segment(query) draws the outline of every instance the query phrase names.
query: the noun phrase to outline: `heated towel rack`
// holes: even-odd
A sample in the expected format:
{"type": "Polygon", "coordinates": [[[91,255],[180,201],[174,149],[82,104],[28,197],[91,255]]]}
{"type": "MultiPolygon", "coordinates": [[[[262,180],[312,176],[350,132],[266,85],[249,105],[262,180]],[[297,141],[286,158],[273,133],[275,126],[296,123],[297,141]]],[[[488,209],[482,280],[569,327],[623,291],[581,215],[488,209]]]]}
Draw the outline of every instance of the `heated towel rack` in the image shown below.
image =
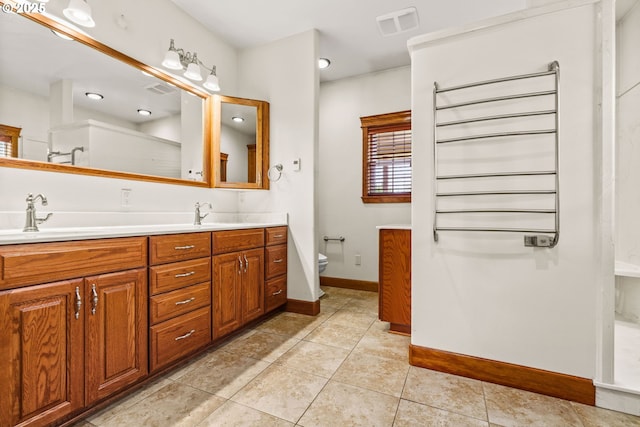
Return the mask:
{"type": "Polygon", "coordinates": [[[434,82],[433,97],[434,110],[433,147],[434,170],[433,207],[433,238],[437,243],[440,233],[450,231],[523,233],[525,246],[555,247],[558,243],[560,227],[559,170],[559,62],[553,61],[544,71],[446,87],[434,82]]]}

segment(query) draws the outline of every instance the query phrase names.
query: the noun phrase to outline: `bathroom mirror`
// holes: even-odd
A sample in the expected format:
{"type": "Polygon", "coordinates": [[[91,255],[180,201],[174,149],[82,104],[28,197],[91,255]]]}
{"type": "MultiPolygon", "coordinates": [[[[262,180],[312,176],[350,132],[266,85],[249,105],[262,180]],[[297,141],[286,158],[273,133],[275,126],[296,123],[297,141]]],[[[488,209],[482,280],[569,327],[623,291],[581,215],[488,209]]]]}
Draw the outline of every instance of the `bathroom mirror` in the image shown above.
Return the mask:
{"type": "Polygon", "coordinates": [[[223,188],[254,189],[269,189],[269,182],[267,174],[269,158],[269,104],[265,101],[240,98],[218,95],[214,95],[213,154],[214,187],[223,188]]]}
{"type": "Polygon", "coordinates": [[[16,147],[0,151],[0,166],[32,169],[199,186],[210,186],[210,159],[212,98],[209,93],[114,50],[52,17],[36,14],[0,13],[0,126],[20,129],[16,147]],[[151,115],[141,115],[139,110],[147,110],[151,115]]]}

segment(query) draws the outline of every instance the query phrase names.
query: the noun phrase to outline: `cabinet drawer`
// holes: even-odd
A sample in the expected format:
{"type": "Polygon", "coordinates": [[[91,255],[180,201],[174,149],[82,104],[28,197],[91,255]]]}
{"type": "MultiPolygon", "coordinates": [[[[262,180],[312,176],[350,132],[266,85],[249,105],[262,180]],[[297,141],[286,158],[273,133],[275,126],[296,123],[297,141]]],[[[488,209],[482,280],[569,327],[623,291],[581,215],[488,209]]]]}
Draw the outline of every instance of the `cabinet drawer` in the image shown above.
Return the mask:
{"type": "Polygon", "coordinates": [[[279,246],[274,246],[265,248],[266,255],[265,278],[268,279],[287,273],[287,245],[281,245],[279,246]]]}
{"type": "Polygon", "coordinates": [[[218,254],[232,252],[264,246],[264,231],[263,227],[258,229],[251,229],[229,230],[213,232],[213,253],[218,254]]]}
{"type": "Polygon", "coordinates": [[[211,252],[211,233],[208,232],[204,233],[193,233],[153,236],[149,237],[149,252],[150,264],[153,265],[210,256],[211,252]]]}
{"type": "Polygon", "coordinates": [[[268,280],[265,285],[265,312],[268,312],[286,303],[287,301],[287,283],[286,276],[281,276],[274,279],[268,280]]]}
{"type": "Polygon", "coordinates": [[[150,330],[150,368],[153,371],[181,358],[186,355],[210,343],[211,339],[211,315],[210,306],[208,306],[151,327],[150,330]]]}
{"type": "Polygon", "coordinates": [[[268,246],[282,244],[287,242],[287,234],[288,226],[283,226],[281,227],[272,227],[266,228],[266,245],[268,246]]]}
{"type": "Polygon", "coordinates": [[[154,296],[150,298],[150,321],[152,325],[178,316],[193,310],[199,308],[209,305],[211,301],[211,285],[209,281],[201,284],[191,286],[181,289],[159,295],[154,296]]]}
{"type": "Polygon", "coordinates": [[[130,269],[146,266],[147,250],[146,237],[134,237],[130,238],[119,238],[62,242],[25,244],[0,246],[0,289],[10,288],[22,285],[44,283],[90,275],[130,269]]]}
{"type": "Polygon", "coordinates": [[[192,260],[150,267],[150,295],[154,295],[199,283],[210,281],[211,277],[211,258],[202,258],[200,259],[192,260]]]}

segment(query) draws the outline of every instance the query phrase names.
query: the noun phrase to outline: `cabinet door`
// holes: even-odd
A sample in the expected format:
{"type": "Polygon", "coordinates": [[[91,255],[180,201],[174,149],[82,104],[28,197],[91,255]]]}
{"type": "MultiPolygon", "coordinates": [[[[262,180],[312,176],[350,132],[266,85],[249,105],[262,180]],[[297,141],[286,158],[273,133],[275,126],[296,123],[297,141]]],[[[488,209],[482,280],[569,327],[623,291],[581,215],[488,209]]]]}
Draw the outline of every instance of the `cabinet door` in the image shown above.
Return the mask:
{"type": "Polygon", "coordinates": [[[395,332],[410,333],[411,317],[411,231],[399,229],[381,229],[379,235],[379,248],[380,252],[379,267],[379,320],[391,322],[390,329],[395,332]]]}
{"type": "Polygon", "coordinates": [[[84,304],[82,281],[78,279],[28,287],[0,293],[0,317],[2,321],[0,331],[0,425],[4,426],[25,425],[46,425],[84,406],[83,385],[84,381],[83,344],[84,318],[78,303],[84,304]]]}
{"type": "Polygon", "coordinates": [[[241,326],[241,282],[244,262],[240,252],[213,256],[213,322],[214,340],[235,330],[241,326]]]}
{"type": "Polygon", "coordinates": [[[256,249],[244,251],[242,255],[245,263],[242,276],[242,318],[243,324],[248,322],[264,314],[264,248],[256,249]]]}
{"type": "Polygon", "coordinates": [[[147,335],[147,293],[146,270],[145,268],[85,278],[86,354],[86,399],[88,404],[114,393],[146,375],[148,371],[147,350],[148,346],[147,335]]]}

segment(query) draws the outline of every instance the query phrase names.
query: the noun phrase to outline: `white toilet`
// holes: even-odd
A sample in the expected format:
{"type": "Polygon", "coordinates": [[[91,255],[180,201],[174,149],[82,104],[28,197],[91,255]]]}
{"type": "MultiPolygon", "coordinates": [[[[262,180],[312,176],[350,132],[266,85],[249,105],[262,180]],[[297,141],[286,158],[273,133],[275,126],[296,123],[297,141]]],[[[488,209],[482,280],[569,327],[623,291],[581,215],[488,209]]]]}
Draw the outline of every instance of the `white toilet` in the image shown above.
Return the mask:
{"type": "Polygon", "coordinates": [[[326,268],[328,264],[328,259],[326,255],[319,253],[318,256],[318,261],[319,273],[322,273],[326,268]]]}
{"type": "MultiPolygon", "coordinates": [[[[326,255],[319,253],[318,256],[318,269],[319,273],[322,273],[326,268],[328,264],[328,259],[326,255]]],[[[321,289],[318,289],[319,297],[320,297],[324,296],[325,292],[321,289]]]]}

